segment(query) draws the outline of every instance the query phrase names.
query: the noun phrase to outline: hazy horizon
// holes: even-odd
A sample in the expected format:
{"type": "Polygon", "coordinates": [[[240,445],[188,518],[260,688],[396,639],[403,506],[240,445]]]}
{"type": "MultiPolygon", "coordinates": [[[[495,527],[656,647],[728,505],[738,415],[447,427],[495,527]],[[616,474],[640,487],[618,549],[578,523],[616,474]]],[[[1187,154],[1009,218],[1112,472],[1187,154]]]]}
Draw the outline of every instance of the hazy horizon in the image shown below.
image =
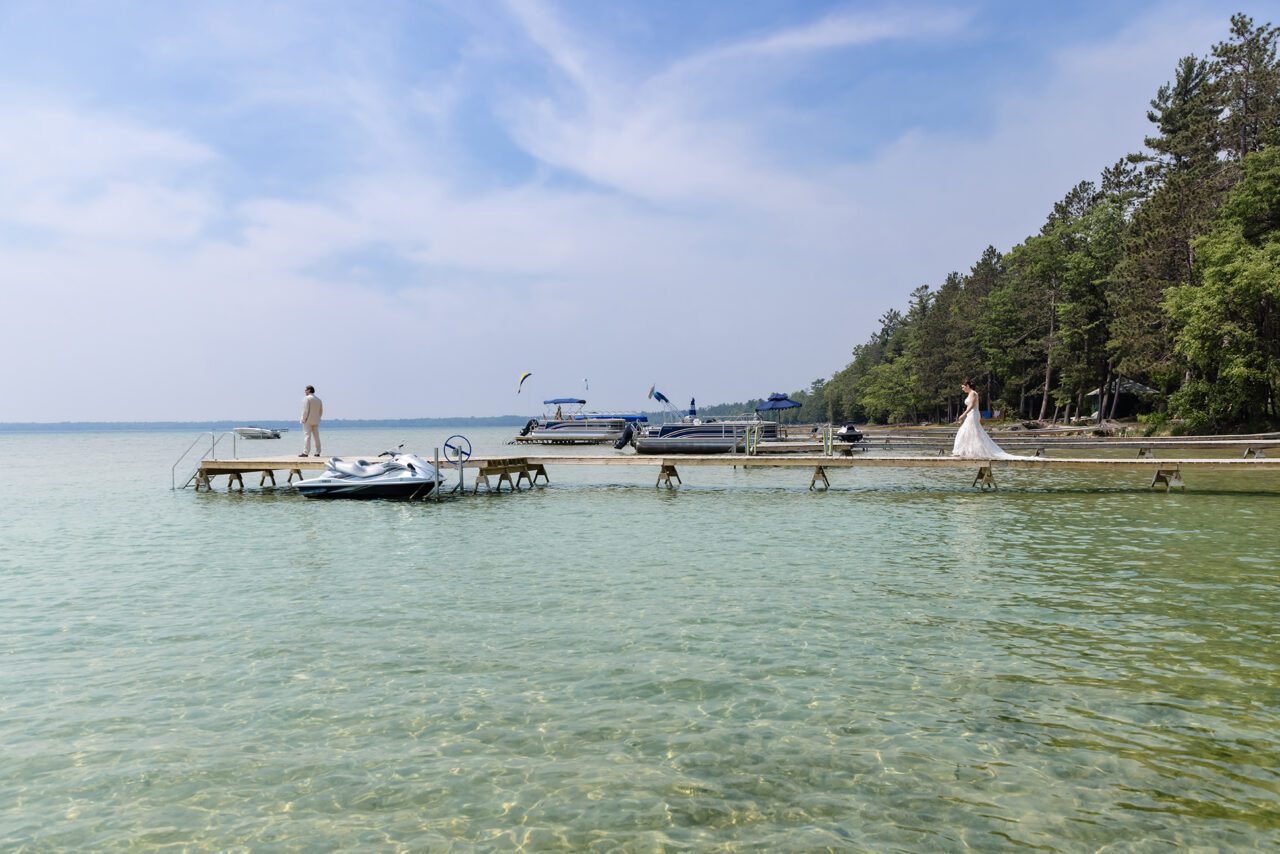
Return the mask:
{"type": "MultiPolygon", "coordinates": [[[[299,424],[276,419],[217,419],[188,421],[123,421],[101,422],[68,421],[58,422],[0,422],[0,433],[43,432],[110,432],[183,430],[191,428],[207,428],[226,431],[238,426],[257,426],[279,429],[297,430],[301,436],[299,424]]],[[[414,427],[446,426],[451,425],[485,427],[520,426],[528,416],[511,414],[502,416],[465,416],[434,418],[374,419],[346,419],[323,422],[323,429],[358,429],[397,426],[414,427]]]]}

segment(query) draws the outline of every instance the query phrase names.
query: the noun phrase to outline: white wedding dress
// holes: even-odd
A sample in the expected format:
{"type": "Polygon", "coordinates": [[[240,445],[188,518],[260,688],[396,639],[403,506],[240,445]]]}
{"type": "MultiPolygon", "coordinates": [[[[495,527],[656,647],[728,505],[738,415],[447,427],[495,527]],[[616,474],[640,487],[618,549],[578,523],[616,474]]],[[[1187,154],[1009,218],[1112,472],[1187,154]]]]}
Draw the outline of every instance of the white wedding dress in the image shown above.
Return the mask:
{"type": "Polygon", "coordinates": [[[1016,455],[1007,453],[996,444],[981,426],[978,404],[978,396],[976,392],[971,392],[965,404],[971,409],[956,433],[952,452],[953,456],[963,459],[989,460],[998,459],[1019,459],[1016,455]]]}

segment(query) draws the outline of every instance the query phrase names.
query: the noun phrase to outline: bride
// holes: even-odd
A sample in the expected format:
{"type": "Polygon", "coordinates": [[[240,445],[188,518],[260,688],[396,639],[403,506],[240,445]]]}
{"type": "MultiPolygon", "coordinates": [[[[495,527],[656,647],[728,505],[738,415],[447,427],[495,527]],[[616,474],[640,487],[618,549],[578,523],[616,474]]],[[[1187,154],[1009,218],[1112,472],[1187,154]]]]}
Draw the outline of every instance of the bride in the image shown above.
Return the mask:
{"type": "Polygon", "coordinates": [[[1017,457],[1004,451],[993,441],[980,424],[979,397],[970,380],[966,380],[962,385],[962,389],[966,394],[966,409],[957,420],[961,425],[956,434],[952,452],[953,456],[965,459],[1016,459],[1017,457]]]}

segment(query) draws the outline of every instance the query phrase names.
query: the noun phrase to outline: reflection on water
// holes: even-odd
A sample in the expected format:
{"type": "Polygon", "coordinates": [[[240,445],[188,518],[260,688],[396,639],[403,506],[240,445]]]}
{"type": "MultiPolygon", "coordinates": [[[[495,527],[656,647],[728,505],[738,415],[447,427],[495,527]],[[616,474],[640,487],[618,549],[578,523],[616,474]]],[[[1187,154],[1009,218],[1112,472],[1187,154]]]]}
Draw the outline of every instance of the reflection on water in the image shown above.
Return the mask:
{"type": "MultiPolygon", "coordinates": [[[[170,495],[166,468],[188,440],[173,434],[1,437],[0,745],[0,846],[63,849],[284,847],[511,848],[585,850],[697,848],[922,850],[1035,846],[1044,849],[1275,848],[1280,836],[1280,650],[1277,639],[1280,490],[1264,477],[1237,495],[1229,475],[1196,474],[1186,494],[1150,494],[1141,481],[1079,472],[1002,477],[1000,493],[975,493],[961,471],[834,471],[831,493],[809,493],[807,471],[689,469],[680,491],[654,490],[654,470],[552,468],[552,486],[519,495],[419,504],[305,501],[288,491],[170,495]],[[103,477],[40,465],[91,448],[103,477]]],[[[331,431],[325,440],[336,452],[362,452],[406,441],[403,435],[331,431]]],[[[504,431],[472,431],[478,450],[503,450],[504,431]]],[[[427,455],[443,433],[409,443],[427,455]]]]}

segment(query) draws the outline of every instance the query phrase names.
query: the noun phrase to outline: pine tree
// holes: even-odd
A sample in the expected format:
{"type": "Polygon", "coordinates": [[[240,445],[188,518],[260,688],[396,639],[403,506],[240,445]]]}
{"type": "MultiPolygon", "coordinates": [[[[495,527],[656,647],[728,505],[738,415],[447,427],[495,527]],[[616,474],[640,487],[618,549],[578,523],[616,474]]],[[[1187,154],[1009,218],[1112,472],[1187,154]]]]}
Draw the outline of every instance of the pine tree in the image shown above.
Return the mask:
{"type": "Polygon", "coordinates": [[[1216,101],[1224,111],[1221,123],[1223,146],[1233,159],[1239,161],[1249,154],[1277,141],[1277,132],[1280,128],[1280,70],[1277,66],[1277,39],[1280,35],[1280,29],[1266,24],[1255,27],[1252,18],[1240,13],[1231,17],[1231,38],[1212,47],[1214,80],[1216,101]]]}
{"type": "Polygon", "coordinates": [[[1183,373],[1174,351],[1168,316],[1162,308],[1167,289],[1194,280],[1194,239],[1205,231],[1227,183],[1219,156],[1219,108],[1208,62],[1189,56],[1179,61],[1173,81],[1160,87],[1147,115],[1159,133],[1144,140],[1150,153],[1130,157],[1145,166],[1142,176],[1147,195],[1129,221],[1122,254],[1106,290],[1111,317],[1109,346],[1117,372],[1171,391],[1183,373]]]}

